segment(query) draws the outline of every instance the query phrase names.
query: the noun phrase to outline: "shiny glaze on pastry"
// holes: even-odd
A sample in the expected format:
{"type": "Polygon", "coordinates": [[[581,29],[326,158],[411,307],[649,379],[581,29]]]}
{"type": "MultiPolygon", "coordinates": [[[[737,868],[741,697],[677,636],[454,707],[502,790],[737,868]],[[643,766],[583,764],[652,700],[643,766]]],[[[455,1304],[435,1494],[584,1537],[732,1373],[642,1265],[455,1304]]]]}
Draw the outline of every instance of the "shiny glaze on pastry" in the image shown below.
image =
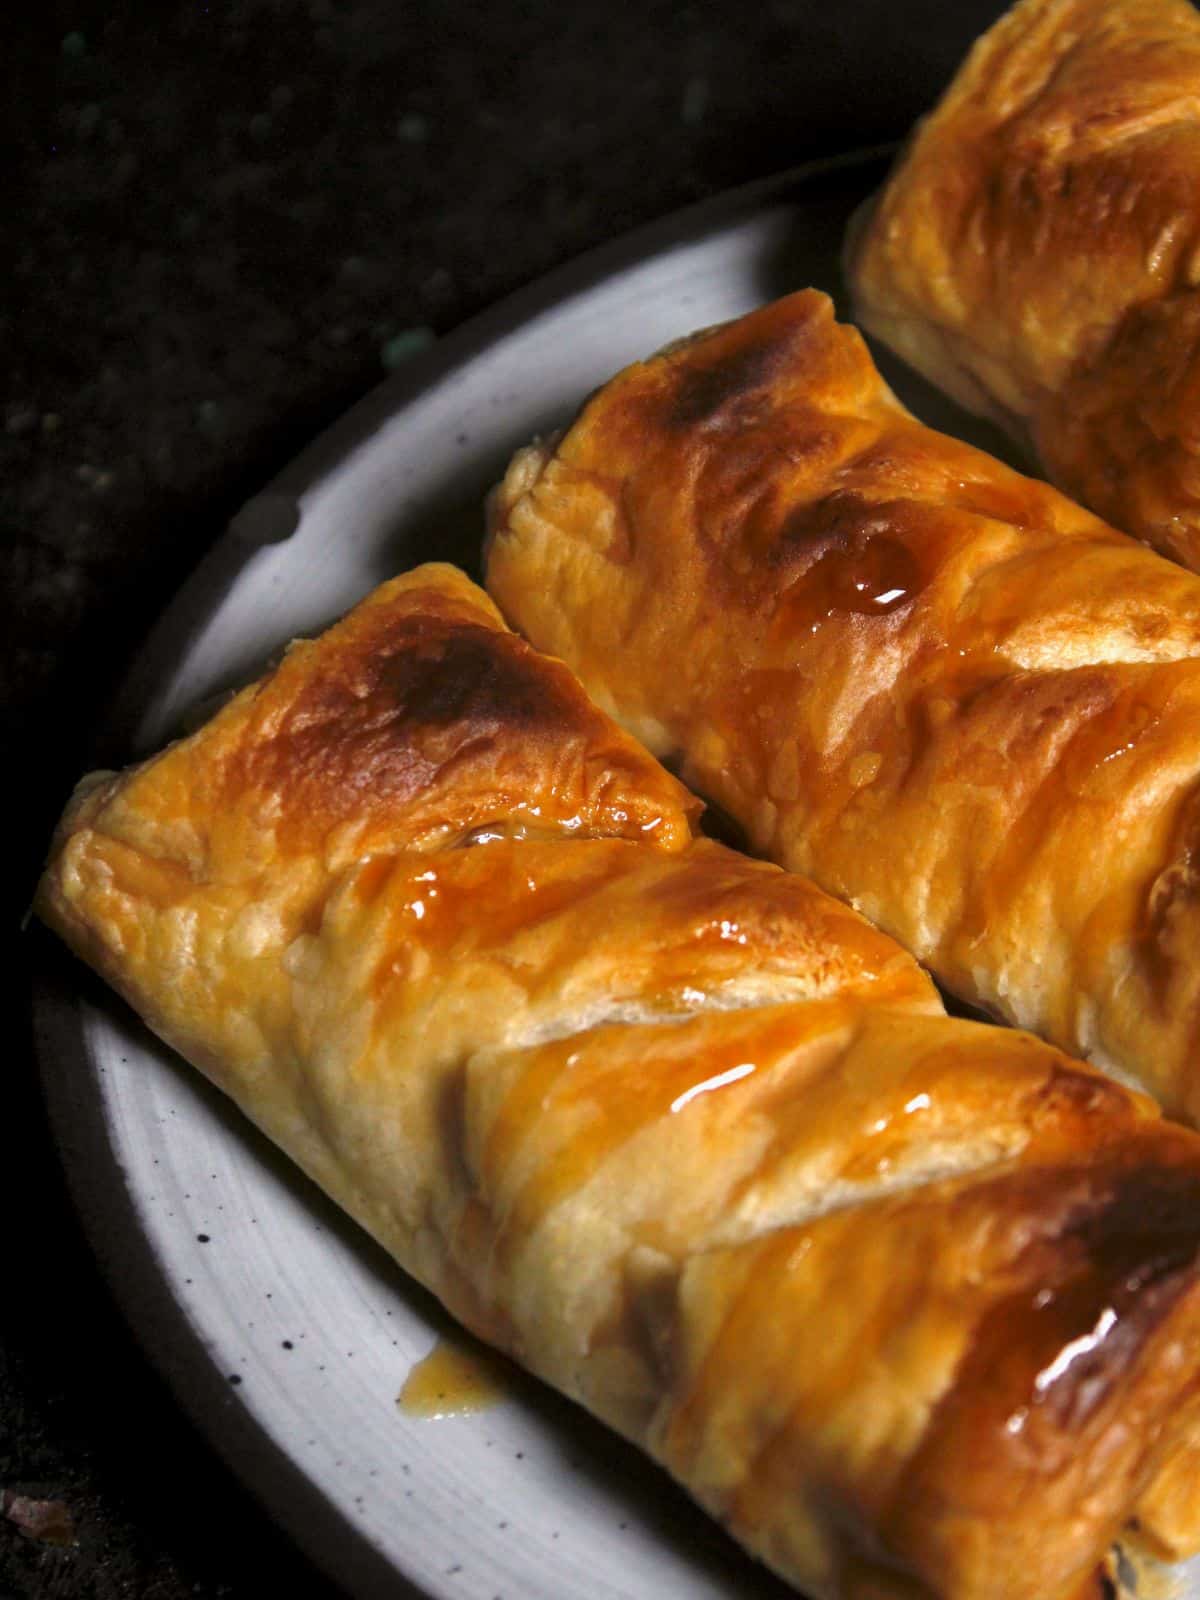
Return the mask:
{"type": "Polygon", "coordinates": [[[627,370],[591,399],[560,443],[523,451],[494,500],[488,583],[512,622],[579,672],[591,694],[740,824],[752,849],[816,880],[893,934],[962,997],[1142,1084],[1173,1113],[1200,1120],[1198,827],[1200,820],[1200,581],[1042,485],[917,422],[893,399],[856,331],[837,325],[826,297],[806,291],[627,370]]]}
{"type": "Polygon", "coordinates": [[[988,413],[1033,444],[1052,479],[1114,523],[1192,567],[1200,567],[1200,16],[1188,0],[1021,0],[976,46],[936,109],[919,125],[879,198],[852,230],[847,266],[859,319],[913,364],[970,408],[988,413]]]}
{"type": "Polygon", "coordinates": [[[198,732],[128,773],[91,779],[67,810],[38,896],[39,913],[468,1326],[651,1451],[745,1544],[820,1600],[1011,1600],[1093,1596],[1108,1541],[1134,1518],[1173,1549],[1196,1544],[1200,1518],[1179,1511],[1196,1463],[1187,1420],[1200,1392],[1200,1137],[1160,1121],[1151,1103],[1024,1034],[949,1018],[921,969],[887,937],[809,883],[697,835],[692,797],[588,702],[570,673],[505,630],[489,600],[452,569],[433,566],[384,586],[318,641],[302,644],[198,732]]]}

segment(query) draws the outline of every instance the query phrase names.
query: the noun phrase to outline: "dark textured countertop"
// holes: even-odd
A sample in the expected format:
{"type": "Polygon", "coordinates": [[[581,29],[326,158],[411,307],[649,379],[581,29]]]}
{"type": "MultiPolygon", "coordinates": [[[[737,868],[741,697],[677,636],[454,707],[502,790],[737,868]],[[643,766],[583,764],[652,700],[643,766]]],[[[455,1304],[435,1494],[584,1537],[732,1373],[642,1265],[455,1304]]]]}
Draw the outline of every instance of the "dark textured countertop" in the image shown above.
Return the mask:
{"type": "Polygon", "coordinates": [[[242,502],[385,373],[413,351],[588,247],[699,198],[809,158],[901,137],[1000,5],[974,0],[710,3],[515,0],[490,6],[422,0],[164,0],[152,8],[15,0],[4,29],[3,259],[0,385],[0,645],[11,802],[5,926],[12,938],[14,1054],[3,1104],[4,1277],[0,1313],[0,1578],[0,1598],[333,1596],[187,1421],[111,1302],[67,1195],[45,1121],[28,1029],[23,968],[45,948],[38,937],[13,936],[54,817],[87,756],[91,727],[141,635],[242,502]],[[59,1541],[30,1533],[14,1496],[60,1504],[59,1541]]]}

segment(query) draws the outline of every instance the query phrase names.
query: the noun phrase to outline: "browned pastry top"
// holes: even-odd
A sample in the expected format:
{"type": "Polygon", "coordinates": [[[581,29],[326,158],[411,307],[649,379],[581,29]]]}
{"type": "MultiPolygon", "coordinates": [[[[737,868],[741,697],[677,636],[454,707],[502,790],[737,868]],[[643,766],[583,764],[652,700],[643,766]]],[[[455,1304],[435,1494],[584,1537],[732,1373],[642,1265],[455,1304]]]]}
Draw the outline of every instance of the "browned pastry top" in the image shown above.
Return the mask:
{"type": "Polygon", "coordinates": [[[1186,0],[1021,0],[977,45],[934,112],[919,126],[870,214],[859,222],[849,253],[849,273],[862,321],[953,394],[1030,438],[1055,480],[1115,523],[1192,566],[1200,566],[1200,435],[1196,421],[1200,374],[1200,16],[1186,0]]]}
{"type": "Polygon", "coordinates": [[[512,621],[579,671],[591,693],[744,827],[753,847],[847,898],[908,945],[958,992],[1146,1084],[1174,1110],[1200,1115],[1200,1076],[1194,1066],[1200,975],[1194,845],[1200,765],[1200,581],[1109,528],[1056,492],[917,422],[893,399],[855,331],[836,325],[826,298],[806,291],[627,370],[592,399],[558,445],[522,452],[494,500],[488,583],[512,621]]]}
{"type": "Polygon", "coordinates": [[[39,895],[38,911],[463,1321],[649,1450],[748,1546],[815,1596],[839,1600],[1025,1600],[1036,1569],[1040,1600],[1077,1600],[1113,1536],[1134,1517],[1170,1552],[1197,1542],[1200,1138],[1160,1121],[1151,1104],[1023,1033],[947,1018],[927,977],[888,937],[808,882],[695,835],[691,797],[587,701],[568,670],[506,633],[489,601],[451,568],[429,567],[384,586],[320,639],[301,645],[194,734],[137,768],[85,784],[66,813],[39,895]]]}

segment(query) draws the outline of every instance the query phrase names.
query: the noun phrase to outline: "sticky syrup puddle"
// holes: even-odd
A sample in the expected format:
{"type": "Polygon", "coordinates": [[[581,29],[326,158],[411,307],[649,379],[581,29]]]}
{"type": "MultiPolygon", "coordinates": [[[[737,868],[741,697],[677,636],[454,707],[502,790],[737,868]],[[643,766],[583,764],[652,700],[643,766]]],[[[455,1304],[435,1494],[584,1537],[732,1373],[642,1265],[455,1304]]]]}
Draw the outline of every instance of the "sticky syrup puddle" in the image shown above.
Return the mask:
{"type": "Polygon", "coordinates": [[[490,1408],[511,1396],[513,1385],[511,1368],[504,1358],[481,1347],[440,1337],[430,1352],[411,1369],[397,1399],[398,1408],[409,1416],[436,1419],[468,1415],[490,1408]]]}

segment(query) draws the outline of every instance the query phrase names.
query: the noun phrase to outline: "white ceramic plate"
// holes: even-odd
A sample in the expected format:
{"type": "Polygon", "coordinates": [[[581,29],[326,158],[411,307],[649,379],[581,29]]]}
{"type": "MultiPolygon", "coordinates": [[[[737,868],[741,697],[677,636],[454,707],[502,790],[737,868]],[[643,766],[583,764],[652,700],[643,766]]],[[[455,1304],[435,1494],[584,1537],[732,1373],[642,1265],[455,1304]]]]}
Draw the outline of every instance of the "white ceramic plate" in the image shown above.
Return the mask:
{"type": "MultiPolygon", "coordinates": [[[[440,1310],[212,1092],[76,966],[50,961],[39,1002],[39,1043],[56,1127],[94,1244],[154,1358],[221,1451],[311,1555],[356,1596],[418,1592],[435,1600],[768,1600],[791,1592],[746,1558],[655,1469],[576,1410],[530,1382],[487,1411],[444,1421],[411,1417],[395,1404],[408,1371],[446,1329],[440,1310]]],[[[476,566],[484,495],[517,445],[569,418],[582,398],[623,364],[695,328],[724,320],[789,289],[815,284],[843,299],[837,257],[845,218],[882,175],[879,155],[870,153],[789,174],[696,209],[595,254],[436,347],[361,404],[243,512],[164,617],[119,699],[112,727],[131,755],[159,746],[198,702],[248,676],[290,637],[316,631],[385,577],[435,555],[476,566]]],[[[928,420],[947,422],[952,412],[928,390],[890,369],[897,386],[928,420]]]]}

